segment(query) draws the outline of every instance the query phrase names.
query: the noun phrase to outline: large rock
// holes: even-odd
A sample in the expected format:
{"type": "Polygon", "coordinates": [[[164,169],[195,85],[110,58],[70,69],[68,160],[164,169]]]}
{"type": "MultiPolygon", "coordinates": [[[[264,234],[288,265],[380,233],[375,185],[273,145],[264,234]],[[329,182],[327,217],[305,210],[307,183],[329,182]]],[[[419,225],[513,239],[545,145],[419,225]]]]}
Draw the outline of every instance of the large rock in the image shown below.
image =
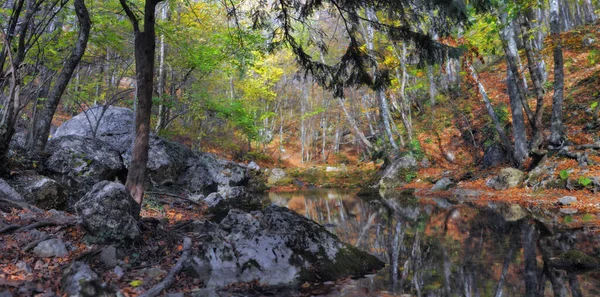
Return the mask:
{"type": "Polygon", "coordinates": [[[46,150],[50,155],[44,162],[46,169],[62,184],[73,190],[72,194],[79,197],[92,188],[94,184],[104,180],[114,180],[125,175],[125,169],[119,153],[106,143],[97,139],[71,135],[52,139],[48,144],[46,150]]]}
{"type": "Polygon", "coordinates": [[[379,185],[380,192],[384,192],[388,190],[396,188],[401,186],[413,178],[418,165],[416,161],[413,157],[409,156],[405,156],[396,159],[389,165],[385,168],[378,183],[379,185]]]}
{"type": "Polygon", "coordinates": [[[15,179],[14,183],[17,190],[21,192],[27,202],[43,209],[64,209],[67,203],[68,195],[66,188],[56,181],[47,177],[38,174],[32,171],[28,171],[20,175],[15,179]]]}
{"type": "Polygon", "coordinates": [[[513,168],[502,168],[498,176],[494,177],[487,181],[486,185],[497,190],[503,190],[516,187],[520,185],[523,181],[525,176],[523,172],[517,169],[513,168]]]}
{"type": "Polygon", "coordinates": [[[67,250],[65,244],[61,240],[57,238],[46,240],[40,243],[34,248],[33,253],[39,257],[45,258],[54,257],[63,257],[67,255],[67,250]]]}
{"type": "Polygon", "coordinates": [[[289,183],[286,172],[283,169],[279,168],[273,168],[270,172],[266,182],[270,185],[277,185],[285,183],[289,183]]]}
{"type": "Polygon", "coordinates": [[[16,201],[24,201],[24,198],[13,188],[7,182],[0,178],[0,198],[16,201]]]}
{"type": "Polygon", "coordinates": [[[58,137],[72,135],[88,137],[94,137],[93,132],[97,126],[97,131],[95,137],[108,143],[115,149],[121,153],[123,153],[131,147],[134,133],[134,115],[133,111],[127,108],[111,106],[102,114],[103,109],[102,106],[95,106],[83,112],[64,123],[56,130],[53,137],[58,137]]]}
{"type": "Polygon", "coordinates": [[[92,190],[79,200],[75,205],[75,210],[82,219],[83,225],[89,234],[101,241],[105,242],[110,241],[124,241],[137,239],[140,235],[140,231],[137,225],[136,217],[139,215],[139,206],[131,197],[122,184],[114,182],[103,181],[95,185],[92,190]]]}
{"type": "MultiPolygon", "coordinates": [[[[188,159],[193,157],[193,152],[180,143],[172,142],[152,134],[149,141],[149,147],[147,167],[148,177],[154,186],[165,186],[177,184],[179,175],[187,169],[188,165],[188,159]]],[[[123,156],[125,166],[129,168],[131,164],[132,152],[130,148],[123,156]]]]}
{"type": "Polygon", "coordinates": [[[285,285],[296,284],[308,281],[326,281],[350,275],[359,275],[371,272],[382,267],[383,263],[376,258],[349,245],[340,242],[337,237],[316,223],[301,216],[286,208],[272,205],[260,212],[256,211],[249,213],[232,209],[219,225],[208,222],[198,223],[194,228],[196,232],[209,235],[200,247],[197,255],[193,257],[190,264],[197,276],[202,278],[206,287],[219,287],[238,282],[247,282],[255,280],[262,284],[271,285],[285,285]]]}
{"type": "Polygon", "coordinates": [[[227,160],[221,159],[210,153],[196,153],[196,158],[212,177],[215,183],[221,186],[245,186],[248,180],[248,168],[227,160]]]}
{"type": "Polygon", "coordinates": [[[440,179],[433,185],[431,190],[434,191],[444,191],[450,189],[454,184],[454,183],[451,179],[447,177],[444,177],[440,179]]]}
{"type": "Polygon", "coordinates": [[[80,262],[74,262],[68,266],[63,270],[63,274],[61,282],[61,288],[65,296],[74,297],[91,297],[96,296],[101,297],[116,296],[106,285],[102,284],[98,276],[87,264],[80,262]]]}

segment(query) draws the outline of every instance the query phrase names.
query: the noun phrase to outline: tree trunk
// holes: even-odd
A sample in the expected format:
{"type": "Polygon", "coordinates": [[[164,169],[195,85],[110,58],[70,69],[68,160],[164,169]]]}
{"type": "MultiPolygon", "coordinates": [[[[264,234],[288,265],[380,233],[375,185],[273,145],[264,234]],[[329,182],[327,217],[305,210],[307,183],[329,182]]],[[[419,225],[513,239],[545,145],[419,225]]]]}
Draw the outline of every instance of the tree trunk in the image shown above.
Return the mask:
{"type": "Polygon", "coordinates": [[[531,80],[532,80],[536,97],[536,106],[534,118],[534,126],[535,128],[533,132],[532,141],[530,146],[534,151],[540,147],[542,140],[541,129],[542,131],[542,119],[544,108],[544,92],[542,84],[542,78],[543,76],[539,67],[538,62],[535,57],[534,48],[532,44],[532,39],[530,35],[530,27],[526,18],[521,16],[520,18],[520,22],[523,38],[523,42],[527,59],[531,80]]]}
{"type": "Polygon", "coordinates": [[[76,68],[84,54],[87,46],[91,25],[91,21],[84,0],[75,0],[74,5],[80,29],[77,41],[75,47],[66,61],[56,80],[56,81],[45,102],[43,110],[39,113],[40,117],[36,125],[36,131],[34,137],[32,150],[36,152],[42,152],[45,148],[50,131],[52,120],[62,96],[76,68]]]}
{"type": "MultiPolygon", "coordinates": [[[[160,99],[159,111],[158,112],[157,123],[155,129],[155,133],[158,133],[162,130],[166,128],[167,121],[168,107],[164,101],[166,100],[165,95],[166,94],[165,87],[166,78],[165,63],[166,48],[165,37],[163,33],[160,37],[159,56],[159,72],[157,86],[157,92],[160,99]]],[[[161,9],[161,20],[167,20],[167,3],[165,3],[161,9]]]]}
{"type": "MultiPolygon", "coordinates": [[[[512,118],[512,123],[514,142],[514,156],[516,165],[520,167],[522,163],[527,156],[527,145],[526,130],[523,109],[523,105],[518,94],[516,77],[510,69],[507,62],[507,86],[510,102],[512,118]]],[[[513,27],[513,22],[507,22],[507,13],[503,13],[501,16],[502,23],[505,24],[505,28],[502,33],[502,37],[508,44],[508,49],[513,57],[518,54],[517,50],[515,34],[513,27]]]]}
{"type": "Polygon", "coordinates": [[[477,85],[489,115],[493,122],[496,130],[498,134],[507,156],[511,163],[514,163],[514,159],[511,144],[509,139],[499,121],[496,113],[493,108],[483,85],[480,81],[478,76],[473,66],[470,63],[468,66],[472,77],[477,85]]]}
{"type": "Polygon", "coordinates": [[[591,23],[595,22],[596,18],[593,5],[592,6],[591,0],[583,0],[584,2],[584,6],[585,22],[587,23],[591,23]]]}
{"type": "Polygon", "coordinates": [[[559,146],[564,138],[564,134],[562,122],[563,95],[564,91],[564,72],[562,46],[562,43],[560,35],[560,27],[558,15],[559,10],[559,0],[550,0],[551,33],[554,50],[553,48],[554,66],[554,89],[551,122],[551,128],[550,143],[554,146],[559,146]]]}
{"type": "Polygon", "coordinates": [[[533,297],[537,295],[538,280],[537,277],[538,273],[537,269],[536,246],[536,231],[534,223],[529,221],[524,221],[522,225],[523,244],[524,262],[524,276],[526,288],[526,296],[533,297]]]}
{"type": "Polygon", "coordinates": [[[144,10],[144,30],[140,31],[138,20],[124,0],[119,0],[134,28],[135,40],[136,82],[136,91],[135,132],[131,164],[127,175],[126,188],[133,198],[138,204],[142,205],[148,157],[150,125],[150,120],[152,104],[153,82],[155,50],[155,7],[161,0],[146,0],[144,10]]]}
{"type": "Polygon", "coordinates": [[[346,107],[343,99],[338,97],[338,101],[345,115],[348,122],[353,129],[360,140],[361,143],[365,146],[368,153],[370,155],[372,151],[373,147],[372,143],[368,140],[357,125],[357,124],[353,117],[351,116],[346,107]]]}

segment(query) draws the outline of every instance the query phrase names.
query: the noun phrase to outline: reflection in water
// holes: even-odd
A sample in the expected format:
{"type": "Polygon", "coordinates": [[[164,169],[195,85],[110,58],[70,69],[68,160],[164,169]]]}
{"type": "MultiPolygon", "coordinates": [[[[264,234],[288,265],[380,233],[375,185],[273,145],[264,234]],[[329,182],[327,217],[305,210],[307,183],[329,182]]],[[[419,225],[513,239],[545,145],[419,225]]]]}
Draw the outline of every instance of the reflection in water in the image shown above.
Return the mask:
{"type": "Polygon", "coordinates": [[[360,279],[338,289],[333,295],[350,296],[370,295],[405,296],[581,296],[600,296],[600,273],[598,269],[598,259],[600,255],[600,232],[587,227],[565,230],[554,224],[558,219],[558,215],[544,209],[534,215],[520,206],[491,203],[480,205],[473,203],[453,204],[443,198],[429,199],[418,199],[414,197],[404,197],[364,200],[342,190],[314,189],[290,193],[269,193],[272,203],[287,207],[318,222],[341,239],[373,254],[390,265],[375,275],[360,279]],[[586,258],[586,254],[595,258],[586,258]]]}

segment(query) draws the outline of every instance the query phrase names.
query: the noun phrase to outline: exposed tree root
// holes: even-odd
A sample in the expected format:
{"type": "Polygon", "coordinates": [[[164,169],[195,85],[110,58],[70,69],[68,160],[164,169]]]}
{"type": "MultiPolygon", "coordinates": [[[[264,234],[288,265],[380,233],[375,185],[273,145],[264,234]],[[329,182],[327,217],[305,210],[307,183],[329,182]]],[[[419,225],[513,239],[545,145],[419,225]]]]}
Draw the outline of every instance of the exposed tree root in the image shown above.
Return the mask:
{"type": "Polygon", "coordinates": [[[39,239],[32,242],[31,242],[25,246],[22,250],[23,252],[27,252],[35,247],[40,243],[50,238],[50,236],[46,234],[39,238],[39,239]]]}
{"type": "Polygon", "coordinates": [[[0,234],[7,233],[13,231],[13,233],[17,233],[30,230],[32,229],[50,226],[62,226],[75,225],[78,221],[74,218],[64,218],[56,220],[41,220],[31,224],[25,226],[19,227],[21,226],[13,227],[16,225],[10,225],[0,229],[0,234]]]}
{"type": "Polygon", "coordinates": [[[151,297],[158,296],[162,291],[167,289],[171,286],[175,279],[176,275],[180,273],[183,270],[185,262],[187,261],[190,255],[190,251],[192,243],[190,237],[184,237],[183,246],[183,251],[182,255],[177,262],[169,272],[167,276],[163,280],[143,294],[138,297],[151,297]]]}

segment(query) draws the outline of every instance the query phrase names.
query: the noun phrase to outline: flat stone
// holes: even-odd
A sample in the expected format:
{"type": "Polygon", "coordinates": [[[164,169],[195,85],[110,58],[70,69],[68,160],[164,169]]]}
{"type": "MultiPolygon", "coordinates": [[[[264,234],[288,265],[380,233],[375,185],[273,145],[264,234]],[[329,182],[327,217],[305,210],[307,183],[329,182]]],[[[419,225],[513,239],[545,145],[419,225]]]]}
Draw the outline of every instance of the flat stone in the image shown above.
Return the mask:
{"type": "Polygon", "coordinates": [[[118,264],[117,250],[116,247],[111,245],[107,247],[103,248],[100,254],[100,257],[105,266],[110,267],[116,267],[118,264]]]}
{"type": "Polygon", "coordinates": [[[569,205],[578,201],[576,197],[572,196],[564,196],[558,199],[558,203],[561,205],[569,205]]]}
{"type": "Polygon", "coordinates": [[[559,211],[564,214],[569,214],[567,215],[574,214],[578,213],[578,210],[574,208],[561,208],[559,211]]]}
{"type": "Polygon", "coordinates": [[[55,238],[44,241],[40,243],[34,248],[33,253],[40,257],[46,258],[53,257],[62,257],[68,254],[65,244],[59,239],[55,238]]]}

